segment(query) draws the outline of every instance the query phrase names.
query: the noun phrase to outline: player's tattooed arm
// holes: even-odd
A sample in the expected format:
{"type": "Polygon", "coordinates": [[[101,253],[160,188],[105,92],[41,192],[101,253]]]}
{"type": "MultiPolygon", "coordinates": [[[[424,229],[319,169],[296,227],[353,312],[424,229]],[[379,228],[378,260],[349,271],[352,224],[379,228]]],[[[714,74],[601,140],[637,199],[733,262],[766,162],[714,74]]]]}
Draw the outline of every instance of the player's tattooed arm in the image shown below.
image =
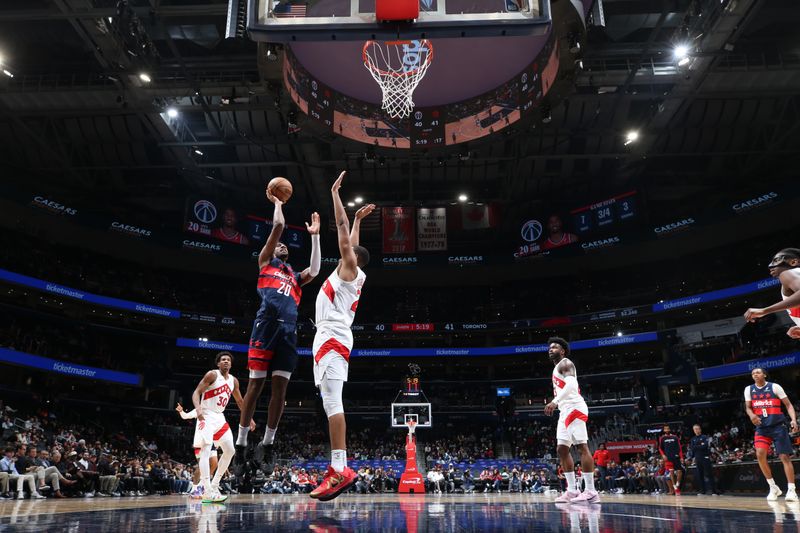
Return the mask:
{"type": "MultiPolygon", "coordinates": [[[[753,322],[757,319],[773,313],[790,309],[800,306],[800,272],[796,269],[782,271],[779,277],[782,287],[789,289],[793,293],[784,299],[766,308],[751,308],[746,311],[744,315],[746,321],[753,322]]],[[[790,336],[794,337],[790,332],[790,336]]]]}
{"type": "Polygon", "coordinates": [[[204,420],[203,412],[201,402],[202,402],[201,397],[203,392],[213,384],[216,378],[216,374],[213,370],[207,372],[194,391],[192,395],[192,400],[196,410],[198,420],[200,421],[204,420]]]}
{"type": "Polygon", "coordinates": [[[268,192],[267,197],[274,205],[273,224],[272,229],[263,248],[259,254],[258,260],[260,268],[269,263],[272,259],[276,248],[285,227],[285,219],[282,210],[282,202],[268,192]]]}
{"type": "Polygon", "coordinates": [[[558,372],[564,376],[576,376],[576,370],[574,364],[568,359],[564,357],[558,365],[558,372]]]}

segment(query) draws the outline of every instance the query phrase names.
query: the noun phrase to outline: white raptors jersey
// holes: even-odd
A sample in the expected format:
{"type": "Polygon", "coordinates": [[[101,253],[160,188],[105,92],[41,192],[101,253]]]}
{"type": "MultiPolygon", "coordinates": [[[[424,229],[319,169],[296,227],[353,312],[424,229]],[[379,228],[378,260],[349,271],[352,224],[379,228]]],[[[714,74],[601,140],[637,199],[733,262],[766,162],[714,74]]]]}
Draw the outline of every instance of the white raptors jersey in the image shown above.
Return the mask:
{"type": "MultiPolygon", "coordinates": [[[[579,388],[570,392],[559,401],[559,407],[563,409],[563,407],[582,403],[585,403],[580,393],[580,389],[579,388]]],[[[565,378],[558,370],[559,365],[555,365],[552,375],[552,379],[554,392],[554,396],[557,396],[560,390],[563,389],[566,383],[565,378]]],[[[568,360],[565,357],[562,361],[568,360]]],[[[577,380],[577,370],[575,376],[577,380]]]]}
{"type": "MultiPolygon", "coordinates": [[[[796,308],[791,308],[787,310],[792,320],[794,321],[795,325],[800,326],[800,307],[794,307],[796,308]]],[[[784,301],[788,298],[781,289],[781,295],[784,301]]]]}
{"type": "Polygon", "coordinates": [[[365,273],[358,267],[356,279],[350,282],[346,282],[340,279],[336,270],[331,274],[323,284],[316,300],[316,313],[315,317],[317,328],[328,325],[350,328],[354,320],[355,314],[366,277],[365,273]]]}
{"type": "Polygon", "coordinates": [[[202,393],[201,405],[204,411],[210,411],[222,413],[229,401],[234,389],[234,377],[229,373],[227,379],[224,378],[219,370],[214,370],[217,376],[213,384],[202,393]]]}

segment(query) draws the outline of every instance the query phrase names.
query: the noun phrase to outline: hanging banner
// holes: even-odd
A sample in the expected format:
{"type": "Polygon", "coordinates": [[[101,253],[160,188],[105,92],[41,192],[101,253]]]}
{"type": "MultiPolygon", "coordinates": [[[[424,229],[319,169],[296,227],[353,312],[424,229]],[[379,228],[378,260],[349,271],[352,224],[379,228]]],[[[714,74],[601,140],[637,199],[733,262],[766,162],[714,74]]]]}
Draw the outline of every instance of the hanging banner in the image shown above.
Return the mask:
{"type": "Polygon", "coordinates": [[[415,252],[415,220],[413,207],[390,207],[388,208],[382,208],[383,228],[383,254],[407,254],[415,252]]]}
{"type": "Polygon", "coordinates": [[[446,229],[447,225],[446,210],[445,206],[437,208],[417,208],[417,248],[419,252],[430,251],[440,251],[447,250],[447,233],[446,229]]]}

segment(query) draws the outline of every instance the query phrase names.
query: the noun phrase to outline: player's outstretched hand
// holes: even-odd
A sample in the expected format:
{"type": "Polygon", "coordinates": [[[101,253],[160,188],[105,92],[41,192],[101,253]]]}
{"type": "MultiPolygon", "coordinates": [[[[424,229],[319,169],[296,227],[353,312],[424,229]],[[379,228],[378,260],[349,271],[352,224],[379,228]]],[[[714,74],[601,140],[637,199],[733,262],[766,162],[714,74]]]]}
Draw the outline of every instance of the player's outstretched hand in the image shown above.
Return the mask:
{"type": "Polygon", "coordinates": [[[255,431],[256,427],[256,425],[253,419],[252,418],[249,424],[250,431],[255,431]]]}
{"type": "Polygon", "coordinates": [[[331,188],[332,192],[338,192],[341,187],[343,180],[347,173],[346,171],[342,171],[337,179],[334,183],[331,188]]]}
{"type": "Polygon", "coordinates": [[[752,423],[756,426],[760,426],[761,424],[761,420],[759,416],[755,415],[754,415],[750,418],[752,423]]]}
{"type": "Polygon", "coordinates": [[[791,338],[796,339],[800,339],[800,326],[793,326],[787,331],[787,335],[791,338]]]}
{"type": "Polygon", "coordinates": [[[750,308],[745,312],[744,317],[747,322],[753,322],[757,319],[762,317],[766,315],[763,308],[750,308]]]}
{"type": "Polygon", "coordinates": [[[184,412],[184,410],[181,404],[179,403],[177,403],[177,405],[175,409],[178,413],[180,413],[184,412]]]}
{"type": "Polygon", "coordinates": [[[320,217],[318,213],[314,212],[311,216],[311,224],[306,223],[306,227],[309,234],[314,235],[319,235],[320,229],[320,217]]]}
{"type": "Polygon", "coordinates": [[[355,217],[358,221],[370,215],[377,207],[373,204],[368,204],[362,207],[355,213],[355,217]]]}
{"type": "Polygon", "coordinates": [[[549,402],[544,408],[544,414],[548,416],[552,415],[556,408],[556,404],[552,402],[549,402]]]}

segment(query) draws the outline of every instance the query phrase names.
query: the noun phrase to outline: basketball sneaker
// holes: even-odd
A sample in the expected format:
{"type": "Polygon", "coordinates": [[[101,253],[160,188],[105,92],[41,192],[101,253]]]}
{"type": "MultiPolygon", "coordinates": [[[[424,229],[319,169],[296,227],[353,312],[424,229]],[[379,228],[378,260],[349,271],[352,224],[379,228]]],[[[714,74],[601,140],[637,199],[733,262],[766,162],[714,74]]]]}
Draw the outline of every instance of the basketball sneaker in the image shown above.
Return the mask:
{"type": "Polygon", "coordinates": [[[785,498],[786,501],[791,501],[795,502],[800,501],[800,500],[794,489],[791,488],[787,490],[787,492],[785,498]]]}
{"type": "Polygon", "coordinates": [[[570,503],[600,503],[600,499],[597,491],[591,490],[593,491],[584,491],[574,498],[570,500],[570,503]]]}
{"type": "Polygon", "coordinates": [[[260,443],[255,447],[253,459],[263,473],[268,476],[273,473],[274,465],[274,446],[271,444],[267,445],[260,443]]]}
{"type": "Polygon", "coordinates": [[[227,500],[229,496],[220,494],[218,491],[210,491],[202,496],[202,503],[221,503],[227,500]]]}
{"type": "Polygon", "coordinates": [[[335,471],[330,465],[326,474],[321,484],[310,493],[310,497],[322,501],[328,501],[334,499],[348,488],[354,484],[357,478],[357,474],[351,468],[347,467],[340,473],[335,471]]]}
{"type": "Polygon", "coordinates": [[[248,446],[235,445],[235,454],[233,458],[232,473],[241,481],[247,471],[248,455],[248,446]]]}
{"type": "Polygon", "coordinates": [[[571,491],[567,490],[562,493],[559,497],[555,499],[555,503],[567,503],[571,502],[574,498],[578,497],[581,493],[577,491],[571,491]]]}
{"type": "Polygon", "coordinates": [[[768,502],[769,501],[773,501],[777,500],[778,497],[782,495],[782,491],[777,485],[773,485],[770,487],[770,491],[767,497],[768,502]]]}
{"type": "Polygon", "coordinates": [[[198,484],[191,493],[190,496],[191,499],[200,499],[202,498],[205,491],[203,485],[198,484]]]}

